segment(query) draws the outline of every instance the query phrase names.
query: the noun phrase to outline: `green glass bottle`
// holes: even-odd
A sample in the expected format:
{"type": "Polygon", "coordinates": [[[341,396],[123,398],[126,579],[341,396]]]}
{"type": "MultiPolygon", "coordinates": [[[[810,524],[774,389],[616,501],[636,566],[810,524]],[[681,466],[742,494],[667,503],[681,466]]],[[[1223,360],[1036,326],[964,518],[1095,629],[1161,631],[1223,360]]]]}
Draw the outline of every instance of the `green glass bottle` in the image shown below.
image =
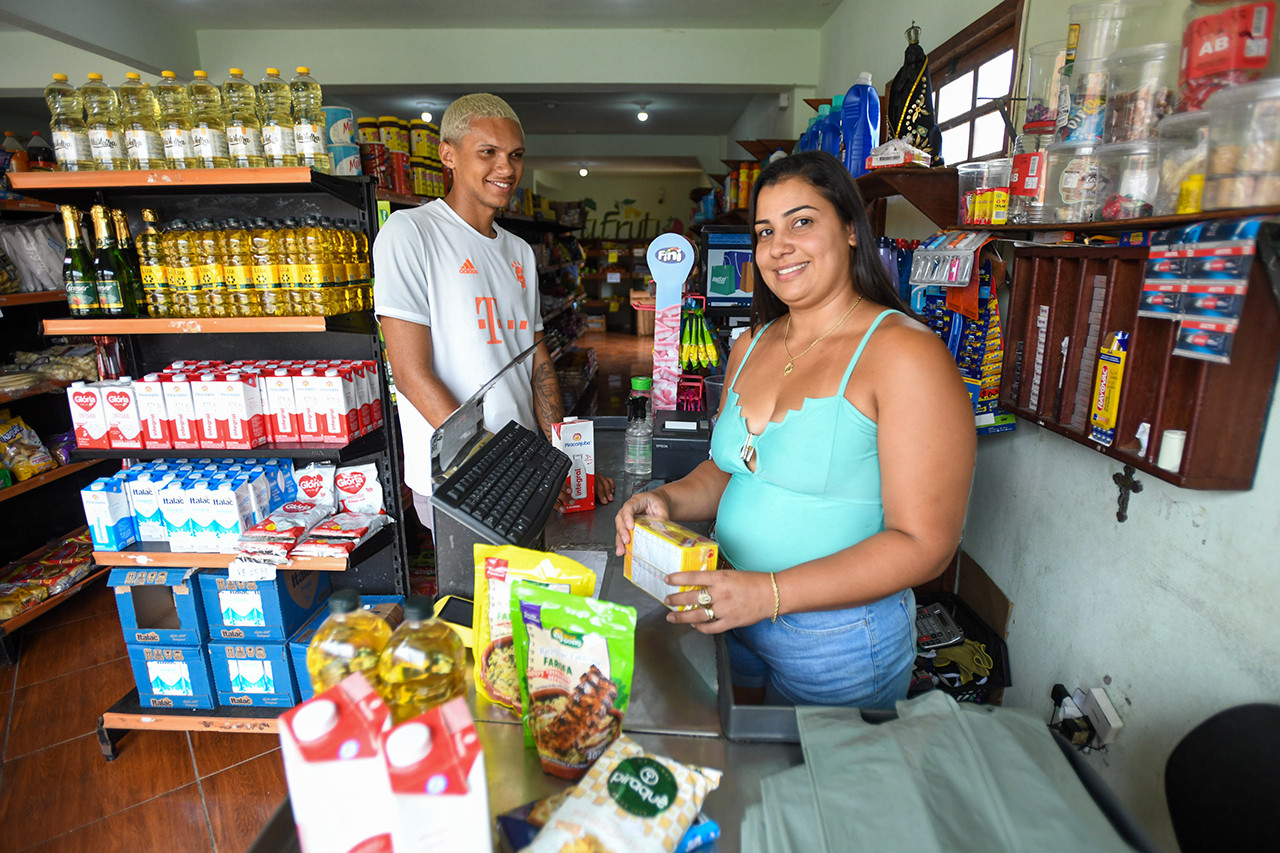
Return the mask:
{"type": "Polygon", "coordinates": [[[131,315],[133,306],[129,300],[127,266],[117,251],[107,208],[102,205],[94,205],[90,212],[94,227],[95,239],[94,267],[100,313],[109,317],[125,317],[131,315]]]}
{"type": "Polygon", "coordinates": [[[66,242],[63,264],[63,280],[71,317],[93,317],[98,311],[98,301],[93,260],[83,243],[80,227],[82,214],[78,208],[64,204],[61,208],[66,242]]]}
{"type": "Polygon", "coordinates": [[[116,237],[116,251],[128,278],[128,293],[126,297],[126,306],[132,306],[131,315],[142,317],[147,316],[147,301],[142,283],[139,260],[130,231],[127,214],[120,210],[112,210],[111,215],[116,237]]]}

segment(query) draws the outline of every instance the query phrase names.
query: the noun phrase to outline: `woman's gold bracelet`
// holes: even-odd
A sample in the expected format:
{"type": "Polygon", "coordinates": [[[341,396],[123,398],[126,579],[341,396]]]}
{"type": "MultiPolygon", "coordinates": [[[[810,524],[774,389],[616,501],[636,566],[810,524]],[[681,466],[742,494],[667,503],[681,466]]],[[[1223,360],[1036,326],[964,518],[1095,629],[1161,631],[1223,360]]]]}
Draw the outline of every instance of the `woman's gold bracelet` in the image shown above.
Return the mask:
{"type": "Polygon", "coordinates": [[[780,601],[778,589],[774,572],[770,572],[770,577],[774,598],[774,609],[770,624],[776,624],[779,613],[780,605],[780,601]]]}

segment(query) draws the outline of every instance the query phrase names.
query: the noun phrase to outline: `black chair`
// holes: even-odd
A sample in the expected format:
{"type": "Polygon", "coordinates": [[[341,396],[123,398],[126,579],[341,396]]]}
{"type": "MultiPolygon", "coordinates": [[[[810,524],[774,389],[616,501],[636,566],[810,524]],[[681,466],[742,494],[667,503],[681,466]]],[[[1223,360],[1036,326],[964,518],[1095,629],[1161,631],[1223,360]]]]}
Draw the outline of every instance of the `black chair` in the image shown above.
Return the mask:
{"type": "Polygon", "coordinates": [[[1214,715],[1185,735],[1171,753],[1165,767],[1165,794],[1172,823],[1181,853],[1276,849],[1276,832],[1272,809],[1280,797],[1280,704],[1258,704],[1237,705],[1214,715]]]}

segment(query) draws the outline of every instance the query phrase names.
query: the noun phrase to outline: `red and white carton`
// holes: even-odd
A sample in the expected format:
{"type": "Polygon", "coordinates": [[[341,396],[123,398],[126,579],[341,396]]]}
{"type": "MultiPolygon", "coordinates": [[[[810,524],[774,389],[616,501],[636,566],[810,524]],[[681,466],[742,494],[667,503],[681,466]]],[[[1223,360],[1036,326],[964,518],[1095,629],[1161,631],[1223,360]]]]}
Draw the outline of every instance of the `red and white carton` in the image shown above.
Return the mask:
{"type": "Polygon", "coordinates": [[[170,426],[173,449],[201,449],[201,444],[196,413],[189,374],[181,372],[160,374],[161,384],[168,419],[170,426]]]}
{"type": "Polygon", "coordinates": [[[136,394],[131,377],[126,376],[107,384],[99,390],[106,405],[104,409],[108,425],[108,435],[112,448],[129,449],[142,449],[144,445],[142,434],[142,424],[139,412],[136,394]]]}
{"type": "Polygon", "coordinates": [[[163,384],[159,374],[153,373],[134,381],[133,385],[142,427],[142,444],[145,449],[163,449],[172,447],[172,425],[168,415],[163,390],[163,384]]]}
{"type": "Polygon", "coordinates": [[[392,853],[390,784],[383,757],[381,735],[389,728],[390,716],[386,705],[361,673],[355,673],[335,686],[283,714],[278,720],[282,754],[294,821],[303,853],[392,853]]]}
{"type": "Polygon", "coordinates": [[[392,821],[391,826],[392,848],[397,851],[449,851],[453,853],[490,853],[494,848],[491,832],[484,755],[465,697],[457,697],[399,726],[382,736],[382,751],[390,783],[392,821]]]}
{"type": "Polygon", "coordinates": [[[281,366],[262,378],[267,398],[266,410],[270,440],[279,443],[292,443],[299,442],[299,414],[295,399],[293,370],[281,366]]]}
{"type": "Polygon", "coordinates": [[[571,461],[571,467],[567,476],[572,500],[564,506],[563,512],[578,512],[594,509],[595,503],[594,424],[588,420],[568,419],[564,422],[552,425],[552,445],[567,454],[571,461]]]}
{"type": "Polygon", "coordinates": [[[91,384],[83,381],[72,382],[67,391],[71,418],[78,447],[86,449],[110,449],[107,418],[105,411],[106,404],[101,395],[101,387],[96,383],[91,384]]]}
{"type": "Polygon", "coordinates": [[[319,386],[323,401],[324,421],[324,439],[325,443],[347,444],[362,434],[360,428],[358,393],[354,373],[336,367],[326,369],[319,386]]]}
{"type": "Polygon", "coordinates": [[[225,449],[226,445],[225,425],[227,417],[222,407],[220,375],[212,372],[206,372],[193,379],[190,384],[193,404],[195,409],[197,433],[200,447],[204,449],[225,449]]]}
{"type": "Polygon", "coordinates": [[[368,378],[371,407],[372,422],[375,428],[382,427],[384,416],[381,394],[381,377],[378,363],[372,360],[362,361],[368,378]]]}
{"type": "Polygon", "coordinates": [[[357,386],[360,396],[360,409],[359,413],[362,431],[366,434],[373,431],[375,427],[373,420],[373,383],[365,361],[347,362],[357,381],[357,386]]]}
{"type": "Polygon", "coordinates": [[[252,373],[230,372],[218,376],[216,383],[219,398],[218,413],[225,416],[225,422],[220,422],[218,427],[224,438],[224,448],[231,450],[246,450],[258,447],[266,442],[266,428],[259,389],[260,378],[252,373]]]}
{"type": "Polygon", "coordinates": [[[323,442],[323,414],[319,407],[323,404],[318,389],[319,378],[314,367],[305,367],[293,371],[294,396],[297,413],[298,440],[302,442],[323,442]]]}
{"type": "Polygon", "coordinates": [[[367,390],[364,372],[360,362],[346,361],[335,365],[342,376],[350,382],[353,410],[355,415],[357,435],[364,435],[373,431],[371,405],[367,395],[367,390]]]}

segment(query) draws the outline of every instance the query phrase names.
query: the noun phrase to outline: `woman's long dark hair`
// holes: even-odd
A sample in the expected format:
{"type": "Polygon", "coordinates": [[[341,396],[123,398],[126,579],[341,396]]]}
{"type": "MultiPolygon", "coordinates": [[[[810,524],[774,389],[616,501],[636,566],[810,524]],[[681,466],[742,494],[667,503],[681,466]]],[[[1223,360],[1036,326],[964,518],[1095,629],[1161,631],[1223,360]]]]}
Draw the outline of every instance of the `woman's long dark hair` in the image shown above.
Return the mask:
{"type": "Polygon", "coordinates": [[[866,206],[850,174],[834,156],[824,151],[807,151],[784,158],[768,165],[763,169],[753,188],[750,207],[751,240],[755,281],[751,312],[752,335],[764,324],[788,312],[787,305],[766,286],[754,259],[758,241],[754,225],[759,194],[765,188],[794,177],[802,178],[820,192],[834,207],[842,223],[853,228],[857,243],[857,247],[851,247],[852,289],[867,299],[913,316],[911,310],[903,301],[882,263],[866,212],[866,206]]]}

